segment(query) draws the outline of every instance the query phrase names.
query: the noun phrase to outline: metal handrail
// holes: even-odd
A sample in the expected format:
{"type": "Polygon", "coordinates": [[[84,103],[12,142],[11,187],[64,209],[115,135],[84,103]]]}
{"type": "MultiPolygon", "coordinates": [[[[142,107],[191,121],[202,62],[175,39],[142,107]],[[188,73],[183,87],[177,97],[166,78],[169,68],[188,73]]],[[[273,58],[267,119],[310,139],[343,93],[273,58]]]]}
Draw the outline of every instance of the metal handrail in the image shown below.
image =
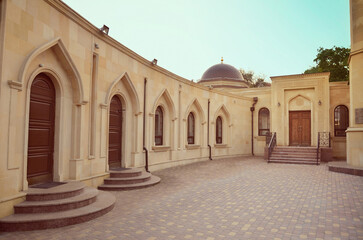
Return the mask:
{"type": "Polygon", "coordinates": [[[273,150],[276,145],[276,132],[273,132],[271,136],[271,138],[268,145],[268,162],[269,164],[271,154],[273,150]]]}

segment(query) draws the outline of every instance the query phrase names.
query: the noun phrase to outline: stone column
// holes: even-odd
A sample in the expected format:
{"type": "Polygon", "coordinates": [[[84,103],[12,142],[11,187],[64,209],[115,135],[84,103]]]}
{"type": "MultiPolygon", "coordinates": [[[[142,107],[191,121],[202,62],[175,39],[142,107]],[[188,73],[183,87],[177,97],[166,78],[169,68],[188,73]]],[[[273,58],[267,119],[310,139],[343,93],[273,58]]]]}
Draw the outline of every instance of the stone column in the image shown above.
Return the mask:
{"type": "Polygon", "coordinates": [[[20,145],[16,144],[17,134],[21,134],[17,131],[17,118],[18,118],[17,114],[18,96],[18,92],[22,91],[22,84],[18,82],[14,81],[8,81],[9,86],[10,88],[9,111],[8,115],[9,119],[8,138],[7,162],[7,168],[8,170],[17,169],[20,167],[19,156],[17,156],[16,152],[19,151],[19,146],[20,145]]]}
{"type": "Polygon", "coordinates": [[[71,160],[70,158],[69,173],[69,178],[73,180],[77,180],[81,178],[82,173],[82,169],[84,161],[84,135],[83,126],[85,106],[87,103],[85,100],[84,102],[75,104],[73,108],[73,121],[72,132],[73,136],[72,147],[72,154],[73,156],[71,160]]]}
{"type": "Polygon", "coordinates": [[[363,18],[363,1],[359,0],[350,0],[350,16],[351,38],[351,51],[349,59],[350,73],[350,122],[349,127],[347,130],[347,163],[350,165],[363,167],[363,98],[362,94],[363,90],[363,18]]]}

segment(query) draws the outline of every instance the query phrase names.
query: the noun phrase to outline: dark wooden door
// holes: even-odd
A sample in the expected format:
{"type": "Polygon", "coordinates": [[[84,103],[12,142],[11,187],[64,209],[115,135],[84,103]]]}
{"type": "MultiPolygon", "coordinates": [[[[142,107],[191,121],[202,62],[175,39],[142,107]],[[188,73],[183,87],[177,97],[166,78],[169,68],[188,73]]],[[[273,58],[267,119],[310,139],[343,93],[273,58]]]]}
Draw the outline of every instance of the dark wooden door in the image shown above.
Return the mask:
{"type": "Polygon", "coordinates": [[[55,89],[53,84],[49,77],[44,74],[39,74],[32,83],[30,97],[29,125],[28,138],[28,148],[27,171],[27,179],[29,185],[53,180],[53,163],[54,141],[55,104],[55,89]]]}
{"type": "Polygon", "coordinates": [[[116,96],[114,96],[111,101],[110,105],[109,122],[109,150],[108,159],[109,167],[112,168],[116,168],[121,167],[121,155],[122,125],[122,105],[120,99],[116,96]]]}
{"type": "Polygon", "coordinates": [[[290,111],[289,114],[289,133],[290,145],[293,146],[310,146],[311,144],[311,112],[309,111],[290,111]]]}

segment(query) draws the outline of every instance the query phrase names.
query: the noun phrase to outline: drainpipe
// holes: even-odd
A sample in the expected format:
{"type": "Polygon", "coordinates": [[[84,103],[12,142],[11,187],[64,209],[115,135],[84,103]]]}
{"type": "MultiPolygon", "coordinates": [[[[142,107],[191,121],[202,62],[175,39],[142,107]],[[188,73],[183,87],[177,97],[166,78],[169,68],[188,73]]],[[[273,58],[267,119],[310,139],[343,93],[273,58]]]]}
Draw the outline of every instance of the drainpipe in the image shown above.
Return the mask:
{"type": "Polygon", "coordinates": [[[254,120],[253,115],[253,113],[255,109],[255,107],[254,107],[258,100],[258,97],[254,97],[253,99],[253,103],[251,108],[250,106],[251,116],[251,152],[253,157],[254,155],[254,147],[253,132],[254,125],[253,124],[254,120]]]}
{"type": "Polygon", "coordinates": [[[209,127],[210,121],[210,99],[208,99],[208,115],[207,130],[207,141],[209,149],[209,160],[212,160],[212,157],[211,148],[209,136],[210,126],[209,127]]]}
{"type": "Polygon", "coordinates": [[[145,78],[144,81],[144,100],[143,105],[144,103],[143,116],[143,149],[145,152],[145,168],[146,172],[150,172],[148,166],[149,165],[148,160],[148,149],[146,148],[145,141],[145,134],[146,116],[146,90],[147,78],[145,78]]]}

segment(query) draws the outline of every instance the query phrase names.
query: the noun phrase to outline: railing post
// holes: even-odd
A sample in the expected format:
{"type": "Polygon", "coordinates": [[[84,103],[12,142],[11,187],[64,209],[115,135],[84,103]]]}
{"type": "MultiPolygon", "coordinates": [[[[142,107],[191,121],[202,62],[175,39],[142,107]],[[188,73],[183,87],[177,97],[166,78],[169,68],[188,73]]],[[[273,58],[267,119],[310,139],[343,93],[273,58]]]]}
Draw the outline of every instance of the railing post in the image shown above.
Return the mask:
{"type": "Polygon", "coordinates": [[[319,165],[319,155],[320,141],[320,132],[318,132],[317,147],[317,165],[319,165]]]}
{"type": "Polygon", "coordinates": [[[269,164],[271,154],[276,144],[276,132],[273,132],[270,140],[268,146],[268,162],[269,164]]]}

